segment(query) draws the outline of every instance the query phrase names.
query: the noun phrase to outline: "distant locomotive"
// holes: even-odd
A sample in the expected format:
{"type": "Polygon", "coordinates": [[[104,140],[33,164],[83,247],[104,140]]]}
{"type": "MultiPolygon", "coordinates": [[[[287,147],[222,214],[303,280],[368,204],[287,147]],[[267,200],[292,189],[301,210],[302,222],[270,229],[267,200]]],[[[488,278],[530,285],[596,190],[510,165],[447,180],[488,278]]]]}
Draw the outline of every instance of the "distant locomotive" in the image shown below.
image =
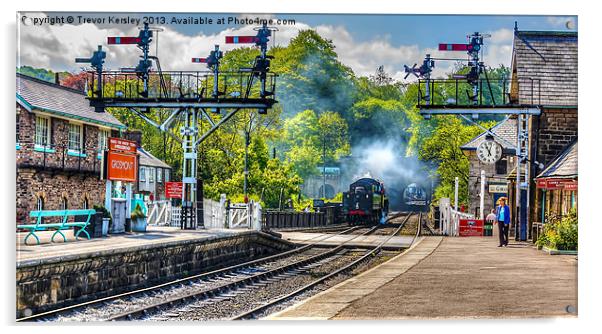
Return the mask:
{"type": "Polygon", "coordinates": [[[389,203],[385,193],[384,185],[381,181],[371,178],[362,178],[349,185],[349,192],[343,192],[343,213],[345,214],[347,222],[354,224],[384,223],[388,210],[389,203]]]}
{"type": "Polygon", "coordinates": [[[420,186],[415,183],[411,183],[404,189],[403,196],[403,203],[406,209],[406,210],[417,211],[422,211],[426,209],[428,204],[427,196],[427,192],[424,188],[420,186]]]}

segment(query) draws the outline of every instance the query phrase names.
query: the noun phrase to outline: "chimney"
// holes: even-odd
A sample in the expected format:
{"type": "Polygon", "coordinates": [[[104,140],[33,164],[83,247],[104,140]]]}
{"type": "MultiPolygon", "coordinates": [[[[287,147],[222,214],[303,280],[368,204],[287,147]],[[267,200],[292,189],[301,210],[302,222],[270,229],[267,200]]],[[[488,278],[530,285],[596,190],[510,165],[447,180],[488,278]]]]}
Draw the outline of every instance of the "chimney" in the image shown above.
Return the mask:
{"type": "Polygon", "coordinates": [[[126,138],[129,140],[136,142],[137,146],[137,147],[141,147],[142,138],[142,134],[141,130],[129,130],[126,134],[126,138]]]}

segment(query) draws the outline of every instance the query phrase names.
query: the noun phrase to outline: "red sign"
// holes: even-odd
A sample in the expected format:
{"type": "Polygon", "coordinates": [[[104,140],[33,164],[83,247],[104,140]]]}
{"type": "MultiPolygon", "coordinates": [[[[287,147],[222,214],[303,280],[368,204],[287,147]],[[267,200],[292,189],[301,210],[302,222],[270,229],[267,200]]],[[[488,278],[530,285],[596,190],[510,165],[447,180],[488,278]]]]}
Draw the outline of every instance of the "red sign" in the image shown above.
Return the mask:
{"type": "Polygon", "coordinates": [[[577,190],[577,180],[567,179],[543,178],[545,179],[537,179],[537,188],[551,190],[558,190],[562,189],[569,190],[577,190]]]}
{"type": "Polygon", "coordinates": [[[482,219],[459,219],[459,236],[467,237],[468,236],[483,236],[483,224],[484,224],[482,219]]]}
{"type": "Polygon", "coordinates": [[[136,155],[120,153],[111,151],[107,152],[107,179],[112,180],[130,182],[136,182],[137,178],[137,157],[136,155]]]}
{"type": "Polygon", "coordinates": [[[119,138],[115,138],[111,137],[109,139],[109,150],[112,151],[117,151],[131,153],[137,154],[137,146],[136,142],[131,141],[119,138]]]}
{"type": "Polygon", "coordinates": [[[165,194],[166,198],[182,198],[183,187],[183,183],[181,182],[166,182],[165,189],[165,194]]]}

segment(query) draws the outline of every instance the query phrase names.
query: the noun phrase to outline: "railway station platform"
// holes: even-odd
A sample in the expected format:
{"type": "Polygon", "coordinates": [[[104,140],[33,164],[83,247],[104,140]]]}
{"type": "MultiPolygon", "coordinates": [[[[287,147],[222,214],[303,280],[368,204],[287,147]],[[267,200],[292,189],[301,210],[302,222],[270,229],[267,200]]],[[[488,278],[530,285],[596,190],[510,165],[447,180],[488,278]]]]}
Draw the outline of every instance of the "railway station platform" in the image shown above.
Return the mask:
{"type": "Polygon", "coordinates": [[[552,256],[537,250],[529,243],[511,242],[508,247],[497,247],[497,238],[485,237],[450,238],[446,237],[423,237],[405,252],[378,266],[345,281],[308,299],[270,316],[268,320],[319,320],[324,319],[347,320],[444,319],[577,317],[577,260],[575,256],[552,256]]]}
{"type": "Polygon", "coordinates": [[[387,242],[383,245],[383,249],[388,250],[399,250],[407,248],[411,246],[414,236],[397,236],[389,237],[385,235],[365,235],[367,236],[349,234],[337,235],[333,236],[326,233],[289,232],[277,232],[282,235],[282,239],[298,244],[314,244],[317,246],[337,246],[344,242],[346,246],[362,248],[365,247],[374,247],[385,241],[387,242]]]}
{"type": "Polygon", "coordinates": [[[103,254],[107,252],[117,252],[140,249],[156,246],[206,240],[246,234],[252,232],[246,229],[200,230],[183,230],[178,227],[170,227],[148,226],[147,232],[135,233],[111,234],[105,238],[94,238],[87,240],[84,236],[75,241],[73,230],[67,230],[63,231],[67,238],[67,242],[63,242],[60,235],[54,238],[59,242],[50,243],[50,239],[55,230],[35,232],[40,238],[41,245],[31,245],[31,241],[35,239],[30,237],[29,245],[24,245],[23,240],[28,232],[17,232],[17,264],[32,261],[47,261],[53,259],[57,261],[81,257],[90,254],[103,254]]]}
{"type": "Polygon", "coordinates": [[[41,245],[23,245],[23,239],[26,233],[17,233],[16,268],[17,314],[20,317],[67,305],[156,284],[256,258],[274,254],[291,249],[295,245],[269,234],[246,229],[208,230],[182,230],[177,227],[148,227],[145,233],[130,233],[110,235],[106,238],[74,240],[73,231],[66,231],[68,242],[49,243],[53,231],[37,233],[42,241],[41,245]]]}

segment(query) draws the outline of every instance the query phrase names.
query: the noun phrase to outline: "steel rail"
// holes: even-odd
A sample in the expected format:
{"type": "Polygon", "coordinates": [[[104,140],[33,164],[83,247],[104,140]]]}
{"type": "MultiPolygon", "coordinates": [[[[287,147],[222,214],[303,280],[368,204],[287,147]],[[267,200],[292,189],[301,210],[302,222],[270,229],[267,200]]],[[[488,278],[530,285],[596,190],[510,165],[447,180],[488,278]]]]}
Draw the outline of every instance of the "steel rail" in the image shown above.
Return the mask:
{"type": "Polygon", "coordinates": [[[337,246],[319,254],[260,273],[245,277],[208,290],[197,291],[181,296],[174,297],[157,303],[141,307],[137,309],[120,313],[105,319],[106,321],[135,320],[139,317],[148,316],[152,310],[160,310],[165,307],[172,307],[183,304],[219,296],[220,294],[255,284],[291,270],[313,263],[317,262],[334,255],[343,249],[347,243],[358,237],[370,234],[380,226],[374,226],[368,231],[346,240],[337,246]]]}
{"type": "Polygon", "coordinates": [[[361,226],[355,226],[335,234],[328,235],[324,238],[303,246],[281,253],[219,269],[159,284],[118,294],[84,302],[44,312],[16,319],[16,322],[21,322],[37,320],[84,307],[107,302],[122,298],[128,297],[180,284],[184,284],[194,280],[204,279],[225,274],[251,266],[258,265],[302,252],[329,238],[348,233],[363,227],[361,226]]]}
{"type": "MultiPolygon", "coordinates": [[[[377,255],[381,251],[384,244],[390,240],[394,236],[398,234],[405,225],[414,212],[410,212],[397,229],[377,246],[371,250],[367,251],[364,255],[347,265],[304,286],[292,292],[277,298],[243,313],[236,315],[228,320],[241,320],[250,318],[254,318],[254,315],[258,314],[273,306],[289,299],[314,287],[330,279],[355,267],[362,262],[373,256],[377,255]]],[[[413,244],[421,229],[417,228],[417,232],[412,241],[413,244]]],[[[422,214],[421,212],[419,220],[421,219],[422,214]]]]}

